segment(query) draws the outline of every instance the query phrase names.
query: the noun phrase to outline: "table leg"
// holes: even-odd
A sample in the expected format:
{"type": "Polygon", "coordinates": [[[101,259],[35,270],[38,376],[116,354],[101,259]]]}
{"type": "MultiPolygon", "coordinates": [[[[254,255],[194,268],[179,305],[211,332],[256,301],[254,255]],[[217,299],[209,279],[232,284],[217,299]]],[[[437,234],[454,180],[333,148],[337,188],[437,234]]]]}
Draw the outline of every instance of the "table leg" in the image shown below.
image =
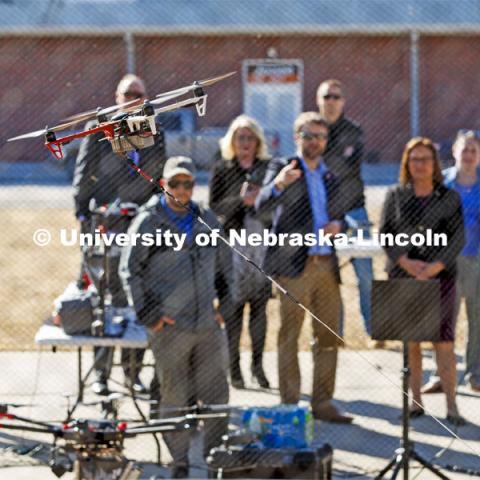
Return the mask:
{"type": "Polygon", "coordinates": [[[78,401],[83,402],[84,386],[84,382],[82,379],[82,347],[78,347],[78,401]]]}

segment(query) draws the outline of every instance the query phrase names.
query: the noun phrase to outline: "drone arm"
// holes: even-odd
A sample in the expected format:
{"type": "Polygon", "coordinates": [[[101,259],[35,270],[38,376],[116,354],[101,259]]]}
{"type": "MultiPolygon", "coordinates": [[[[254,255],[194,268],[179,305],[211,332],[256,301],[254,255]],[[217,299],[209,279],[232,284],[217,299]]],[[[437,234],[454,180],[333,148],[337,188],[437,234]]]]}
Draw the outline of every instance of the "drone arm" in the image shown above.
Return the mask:
{"type": "Polygon", "coordinates": [[[53,427],[47,428],[48,427],[43,428],[27,425],[12,425],[0,423],[0,429],[17,430],[33,432],[41,433],[56,434],[58,433],[57,429],[53,427]]]}
{"type": "Polygon", "coordinates": [[[125,438],[129,438],[134,437],[138,435],[147,434],[161,433],[179,431],[191,428],[191,425],[188,423],[182,422],[184,423],[177,423],[158,425],[152,425],[127,429],[124,432],[125,438]]]}
{"type": "Polygon", "coordinates": [[[21,421],[35,425],[37,425],[42,426],[46,428],[53,429],[58,428],[53,425],[49,423],[35,420],[24,417],[11,414],[10,413],[8,418],[15,420],[21,421]]]}
{"type": "Polygon", "coordinates": [[[62,145],[71,142],[71,141],[79,138],[83,138],[89,135],[102,132],[106,137],[114,137],[114,132],[113,127],[116,122],[111,122],[107,123],[101,124],[88,130],[83,131],[68,135],[58,138],[49,139],[47,132],[45,144],[46,146],[58,161],[63,158],[62,145]]]}

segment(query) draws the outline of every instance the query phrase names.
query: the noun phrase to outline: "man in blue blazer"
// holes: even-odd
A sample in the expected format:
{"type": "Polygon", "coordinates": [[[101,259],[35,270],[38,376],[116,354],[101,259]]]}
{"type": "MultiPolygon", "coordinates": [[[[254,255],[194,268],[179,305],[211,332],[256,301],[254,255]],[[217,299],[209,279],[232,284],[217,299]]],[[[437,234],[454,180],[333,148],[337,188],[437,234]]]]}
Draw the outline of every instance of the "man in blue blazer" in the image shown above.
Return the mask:
{"type": "MultiPolygon", "coordinates": [[[[341,311],[340,282],[338,262],[332,243],[333,236],[341,232],[344,225],[344,212],[338,187],[338,181],[325,165],[322,156],[327,144],[328,134],[328,123],[316,112],[304,112],[296,120],[294,126],[297,155],[289,159],[276,159],[270,163],[256,205],[260,215],[269,212],[271,216],[273,232],[277,234],[300,233],[304,239],[307,234],[315,234],[316,241],[302,244],[269,247],[266,259],[266,270],[277,278],[279,283],[317,316],[323,324],[313,318],[313,389],[311,401],[313,414],[316,419],[337,423],[350,423],[353,419],[349,416],[341,414],[331,402],[334,392],[338,346],[341,341],[338,336],[341,311]]],[[[297,403],[300,398],[300,371],[298,359],[298,340],[304,318],[304,311],[283,294],[280,299],[281,326],[278,339],[278,359],[280,394],[282,403],[297,403]]]]}

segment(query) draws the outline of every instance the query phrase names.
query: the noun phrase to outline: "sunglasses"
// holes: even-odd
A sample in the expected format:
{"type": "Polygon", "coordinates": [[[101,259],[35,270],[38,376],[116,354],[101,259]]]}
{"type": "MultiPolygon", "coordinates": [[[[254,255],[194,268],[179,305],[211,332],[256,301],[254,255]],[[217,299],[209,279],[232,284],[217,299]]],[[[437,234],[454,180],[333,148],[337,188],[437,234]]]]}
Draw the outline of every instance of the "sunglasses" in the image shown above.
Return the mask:
{"type": "Polygon", "coordinates": [[[173,189],[175,189],[181,186],[183,186],[185,189],[189,190],[193,189],[195,182],[191,180],[182,181],[180,180],[169,180],[168,182],[168,186],[173,189]]]}
{"type": "Polygon", "coordinates": [[[327,94],[323,96],[324,101],[325,100],[339,100],[343,97],[339,94],[327,94]]]}
{"type": "Polygon", "coordinates": [[[144,97],[146,95],[142,92],[135,92],[127,91],[122,94],[126,97],[131,97],[135,99],[139,99],[144,97]]]}
{"type": "Polygon", "coordinates": [[[317,133],[305,132],[303,131],[299,134],[302,139],[309,141],[314,139],[317,140],[327,140],[328,138],[328,134],[324,133],[317,133]]]}

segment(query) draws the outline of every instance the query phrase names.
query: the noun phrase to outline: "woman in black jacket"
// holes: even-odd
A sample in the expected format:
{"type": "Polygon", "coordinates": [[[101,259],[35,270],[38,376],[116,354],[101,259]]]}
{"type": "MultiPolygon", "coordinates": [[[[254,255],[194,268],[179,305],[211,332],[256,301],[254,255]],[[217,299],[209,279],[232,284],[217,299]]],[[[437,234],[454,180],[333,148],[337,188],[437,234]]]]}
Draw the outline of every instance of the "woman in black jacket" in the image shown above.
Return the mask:
{"type": "MultiPolygon", "coordinates": [[[[459,413],[455,402],[456,380],[456,364],[454,350],[454,323],[456,260],[464,245],[464,227],[461,200],[457,192],[444,186],[437,152],[431,140],[417,136],[408,142],[403,153],[400,169],[400,185],[389,192],[383,208],[380,233],[405,233],[410,236],[416,233],[424,233],[430,229],[435,233],[445,233],[448,240],[446,246],[414,246],[410,243],[405,246],[390,246],[385,248],[388,258],[387,269],[390,278],[414,278],[419,280],[440,279],[440,308],[441,312],[440,341],[434,343],[438,371],[447,400],[447,420],[457,425],[466,423],[459,413]]],[[[414,418],[424,414],[421,396],[422,368],[422,357],[420,343],[412,342],[409,347],[411,374],[410,382],[414,403],[410,410],[410,416],[414,418]]]]}
{"type": "MultiPolygon", "coordinates": [[[[214,164],[210,187],[210,206],[220,219],[228,236],[230,230],[239,231],[244,228],[248,233],[261,232],[264,227],[254,214],[254,203],[262,183],[269,157],[264,135],[261,127],[254,119],[242,114],[232,122],[226,134],[220,141],[220,149],[221,157],[214,164]]],[[[232,285],[227,286],[224,278],[217,276],[217,287],[225,319],[229,343],[231,381],[234,388],[244,388],[245,384],[241,373],[239,348],[244,308],[247,302],[250,306],[249,328],[252,344],[252,374],[262,388],[270,388],[263,369],[262,361],[266,332],[266,307],[270,292],[270,285],[259,272],[238,255],[233,253],[232,285]]],[[[245,247],[235,246],[259,264],[263,264],[265,247],[245,247]]]]}

